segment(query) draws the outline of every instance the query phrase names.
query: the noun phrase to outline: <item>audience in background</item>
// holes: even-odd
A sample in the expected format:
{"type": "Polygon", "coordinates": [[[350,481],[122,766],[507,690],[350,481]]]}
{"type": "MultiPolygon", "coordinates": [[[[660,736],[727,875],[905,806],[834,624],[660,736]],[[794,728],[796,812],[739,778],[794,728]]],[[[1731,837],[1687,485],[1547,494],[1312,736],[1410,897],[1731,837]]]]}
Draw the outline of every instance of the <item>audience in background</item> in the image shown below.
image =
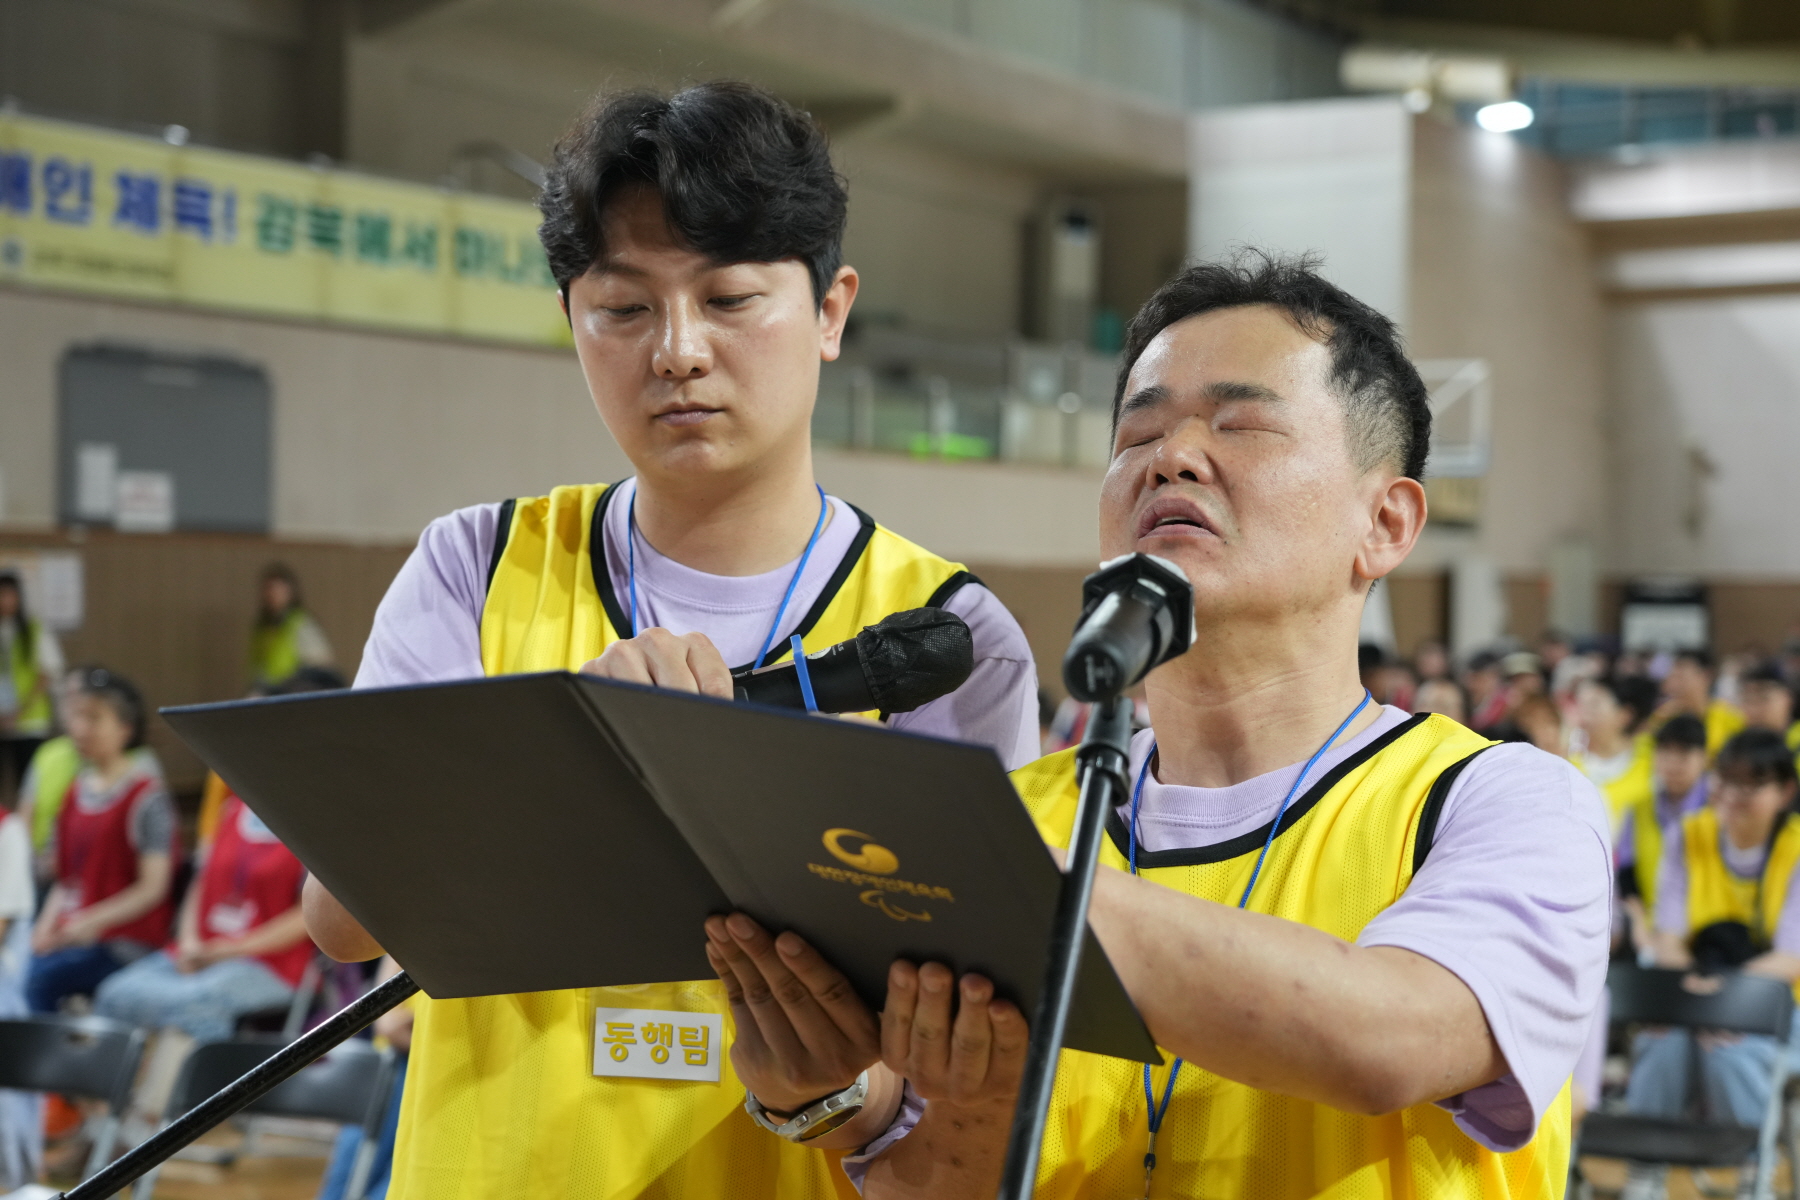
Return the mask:
{"type": "Polygon", "coordinates": [[[1418,687],[1411,711],[1439,713],[1465,725],[1468,723],[1467,704],[1461,686],[1448,677],[1426,678],[1418,687]]]}
{"type": "Polygon", "coordinates": [[[270,563],[261,575],[260,609],[251,634],[249,654],[252,687],[266,690],[284,683],[304,667],[331,667],[333,658],[332,649],[321,627],[303,605],[298,578],[284,563],[270,563]]]}
{"type": "Polygon", "coordinates": [[[1698,717],[1704,722],[1707,738],[1706,747],[1709,754],[1716,754],[1726,741],[1744,727],[1744,717],[1735,706],[1715,696],[1713,691],[1715,674],[1711,654],[1704,650],[1684,649],[1674,654],[1663,682],[1663,690],[1666,701],[1659,714],[1663,719],[1683,713],[1698,717]]]}
{"type": "Polygon", "coordinates": [[[56,710],[62,733],[43,742],[31,759],[19,791],[18,811],[30,831],[36,879],[46,889],[55,871],[50,853],[56,821],[67,793],[82,765],[80,754],[68,733],[71,701],[79,690],[82,672],[78,670],[62,675],[56,688],[56,710]]]}
{"type": "MultiPolygon", "coordinates": [[[[1702,971],[1739,970],[1791,983],[1800,977],[1800,910],[1791,896],[1795,863],[1800,860],[1800,820],[1790,811],[1797,788],[1793,756],[1781,733],[1752,729],[1734,736],[1718,751],[1716,801],[1684,818],[1663,852],[1652,942],[1655,962],[1665,968],[1702,971]]],[[[1637,1056],[1625,1096],[1633,1113],[1673,1118],[1685,1115],[1691,1067],[1700,1065],[1703,1120],[1759,1127],[1769,1099],[1770,1073],[1779,1045],[1769,1036],[1694,1037],[1685,1030],[1648,1030],[1637,1033],[1637,1056]]],[[[1654,1195],[1658,1189],[1657,1169],[1634,1166],[1625,1196],[1654,1195]]],[[[1799,1022],[1789,1047],[1800,1044],[1799,1022]]]]}
{"type": "Polygon", "coordinates": [[[152,1028],[173,1027],[198,1040],[229,1038],[241,1017],[287,1006],[315,951],[305,931],[299,903],[305,868],[242,800],[232,795],[226,803],[216,833],[181,905],[175,945],[138,959],[104,980],[95,994],[95,1010],[102,1015],[152,1028]]]}
{"type": "Polygon", "coordinates": [[[1544,693],[1525,694],[1512,711],[1507,720],[1494,735],[1506,740],[1527,742],[1546,752],[1560,756],[1566,753],[1562,714],[1555,703],[1544,693]]]}
{"type": "Polygon", "coordinates": [[[1465,665],[1462,680],[1468,704],[1469,714],[1468,726],[1479,732],[1484,732],[1499,725],[1504,719],[1508,710],[1508,697],[1502,678],[1500,656],[1490,651],[1482,651],[1473,655],[1465,665]]]}
{"type": "Polygon", "coordinates": [[[90,994],[107,976],[167,942],[172,912],[170,890],[177,853],[175,812],[160,775],[145,758],[130,753],[144,742],[146,706],[133,684],[101,667],[85,670],[70,706],[70,734],[84,762],[58,813],[54,837],[55,879],[35,925],[27,987],[28,1004],[36,1012],[53,1012],[68,995],[90,994]]]}
{"type": "Polygon", "coordinates": [[[1419,642],[1414,651],[1413,667],[1418,679],[1423,682],[1449,680],[1452,676],[1449,654],[1443,643],[1433,640],[1419,642]]]}
{"type": "MultiPolygon", "coordinates": [[[[36,907],[30,834],[24,817],[0,806],[0,1020],[26,1016],[25,980],[30,959],[31,920],[36,907]]],[[[0,1089],[0,1193],[11,1192],[37,1180],[43,1158],[43,1122],[41,1097],[34,1093],[0,1089]]]]}
{"type": "Polygon", "coordinates": [[[1800,723],[1794,720],[1795,700],[1793,691],[1777,664],[1767,661],[1752,667],[1741,676],[1739,683],[1739,705],[1747,727],[1766,729],[1782,734],[1791,749],[1800,751],[1800,723]]]}
{"type": "Polygon", "coordinates": [[[1574,719],[1581,743],[1571,756],[1573,763],[1600,789],[1607,803],[1616,839],[1625,811],[1650,797],[1653,787],[1652,740],[1642,732],[1659,701],[1656,683],[1642,677],[1613,677],[1583,679],[1575,688],[1574,719]]]}
{"type": "Polygon", "coordinates": [[[1652,786],[1648,795],[1641,796],[1623,810],[1615,844],[1615,862],[1622,907],[1628,919],[1631,944],[1641,956],[1649,947],[1652,917],[1658,910],[1658,892],[1666,845],[1681,820],[1706,806],[1708,796],[1706,734],[1702,721],[1690,714],[1680,714],[1665,721],[1653,735],[1652,786]]]}
{"type": "Polygon", "coordinates": [[[22,583],[18,573],[0,571],[0,802],[13,805],[18,786],[34,753],[53,731],[53,686],[64,670],[61,648],[54,633],[27,613],[22,583]]]}

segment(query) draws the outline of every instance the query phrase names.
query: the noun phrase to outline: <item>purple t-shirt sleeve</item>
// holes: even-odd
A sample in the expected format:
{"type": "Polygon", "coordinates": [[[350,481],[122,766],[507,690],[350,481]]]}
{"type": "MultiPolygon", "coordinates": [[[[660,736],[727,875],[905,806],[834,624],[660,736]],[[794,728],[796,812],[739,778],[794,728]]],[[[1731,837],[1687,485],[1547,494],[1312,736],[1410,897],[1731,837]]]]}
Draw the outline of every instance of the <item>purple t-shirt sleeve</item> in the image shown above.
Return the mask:
{"type": "Polygon", "coordinates": [[[1665,832],[1661,863],[1658,869],[1655,910],[1652,916],[1653,925],[1658,931],[1684,937],[1689,933],[1688,906],[1688,880],[1686,868],[1685,835],[1678,824],[1665,832]]]}
{"type": "Polygon", "coordinates": [[[430,522],[378,607],[354,685],[363,688],[450,681],[482,677],[479,627],[487,589],[486,572],[496,532],[499,504],[486,504],[462,509],[430,522]]]}
{"type": "Polygon", "coordinates": [[[1401,898],[1364,927],[1358,945],[1408,948],[1453,972],[1475,993],[1509,1070],[1493,1082],[1439,1102],[1473,1139],[1500,1153],[1528,1144],[1550,1103],[1576,1067],[1603,991],[1611,926],[1611,856],[1604,805],[1592,784],[1566,761],[1525,744],[1506,744],[1484,752],[1459,777],[1446,803],[1428,858],[1401,898]]]}
{"type": "Polygon", "coordinates": [[[974,645],[975,665],[968,680],[953,693],[890,719],[891,727],[912,732],[991,745],[1009,771],[1039,758],[1035,662],[1024,634],[1016,619],[986,587],[971,582],[958,590],[942,606],[968,623],[974,645]]]}

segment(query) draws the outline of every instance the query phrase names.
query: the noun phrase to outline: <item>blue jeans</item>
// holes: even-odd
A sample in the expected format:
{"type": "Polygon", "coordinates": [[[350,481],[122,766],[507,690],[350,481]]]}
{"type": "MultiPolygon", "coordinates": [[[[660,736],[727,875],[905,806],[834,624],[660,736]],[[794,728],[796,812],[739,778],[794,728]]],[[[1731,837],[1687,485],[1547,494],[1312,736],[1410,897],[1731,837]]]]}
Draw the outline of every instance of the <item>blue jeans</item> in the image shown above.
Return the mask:
{"type": "MultiPolygon", "coordinates": [[[[1699,1051],[1704,1118],[1711,1122],[1760,1127],[1770,1099],[1770,1076],[1778,1043],[1773,1037],[1746,1034],[1699,1051]]],[[[1690,1068],[1695,1056],[1692,1032],[1684,1029],[1639,1032],[1633,1045],[1635,1063],[1626,1091],[1627,1110],[1636,1114],[1673,1118],[1683,1117],[1690,1088],[1690,1068]]],[[[1796,1024],[1789,1043],[1790,1066],[1800,1051],[1800,1023],[1796,1024]]]]}
{"type": "MultiPolygon", "coordinates": [[[[366,1200],[385,1200],[389,1184],[405,1078],[407,1057],[403,1055],[398,1059],[388,1107],[383,1117],[364,1195],[366,1200]]],[[[363,1134],[361,1127],[352,1125],[341,1130],[317,1200],[346,1200],[351,1175],[357,1151],[362,1144],[363,1134]]]]}
{"type": "Polygon", "coordinates": [[[286,1006],[295,990],[262,962],[251,958],[226,959],[191,973],[181,973],[167,953],[157,952],[129,965],[106,979],[95,993],[95,1010],[99,1015],[150,1028],[176,1027],[199,1041],[231,1039],[242,1016],[286,1006]]]}
{"type": "Polygon", "coordinates": [[[28,1007],[36,1013],[54,1013],[67,996],[92,994],[101,982],[121,968],[125,963],[105,942],[91,946],[67,948],[31,958],[25,988],[28,1007]]]}

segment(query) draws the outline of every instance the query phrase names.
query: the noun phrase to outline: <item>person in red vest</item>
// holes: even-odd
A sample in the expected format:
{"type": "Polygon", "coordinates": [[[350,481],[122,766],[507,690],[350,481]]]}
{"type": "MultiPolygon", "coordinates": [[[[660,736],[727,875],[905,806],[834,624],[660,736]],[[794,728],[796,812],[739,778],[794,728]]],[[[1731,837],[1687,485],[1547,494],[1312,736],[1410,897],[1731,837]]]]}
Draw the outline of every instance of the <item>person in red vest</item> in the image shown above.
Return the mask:
{"type": "Polygon", "coordinates": [[[100,1015],[153,1028],[174,1027],[201,1041],[231,1038],[240,1017],[287,1005],[316,951],[305,930],[299,903],[306,869],[239,797],[229,794],[222,808],[215,837],[181,907],[176,942],[161,952],[144,957],[102,982],[94,1006],[100,1015]]]}
{"type": "Polygon", "coordinates": [[[55,825],[53,854],[57,875],[34,928],[26,994],[33,1012],[54,1012],[68,995],[91,994],[105,978],[168,941],[172,919],[171,882],[177,853],[175,812],[155,759],[131,753],[143,744],[146,710],[138,690],[127,680],[101,667],[81,671],[68,715],[69,732],[85,764],[70,787],[55,825]]]}

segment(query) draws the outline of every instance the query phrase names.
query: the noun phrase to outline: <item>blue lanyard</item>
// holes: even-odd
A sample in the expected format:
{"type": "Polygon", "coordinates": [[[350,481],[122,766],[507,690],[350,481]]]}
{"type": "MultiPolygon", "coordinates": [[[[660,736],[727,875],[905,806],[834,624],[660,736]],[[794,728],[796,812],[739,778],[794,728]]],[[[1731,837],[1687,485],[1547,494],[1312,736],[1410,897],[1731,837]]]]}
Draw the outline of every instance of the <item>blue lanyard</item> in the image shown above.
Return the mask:
{"type": "MultiPolygon", "coordinates": [[[[1273,841],[1280,829],[1282,819],[1313,767],[1371,701],[1373,697],[1365,689],[1365,695],[1353,711],[1306,762],[1279,806],[1250,877],[1237,904],[1238,909],[1245,909],[1273,841]]],[[[1147,1197],[1149,1178],[1156,1165],[1154,1145],[1168,1111],[1174,1087],[1184,1060],[1178,1057],[1172,1066],[1164,1088],[1160,1104],[1156,1102],[1152,1088],[1152,1069],[1147,1063],[1143,1067],[1143,1086],[1146,1101],[1149,1147],[1144,1159],[1147,1197]]],[[[1128,829],[1128,859],[1130,874],[1139,874],[1138,859],[1139,818],[1142,795],[1149,769],[1156,756],[1157,746],[1153,740],[1137,775],[1132,796],[1128,829]]]]}
{"type": "MultiPolygon", "coordinates": [[[[823,529],[829,509],[828,502],[822,488],[815,484],[821,500],[820,512],[815,527],[777,609],[769,631],[753,664],[753,669],[761,667],[775,639],[785,613],[823,529]]],[[[639,607],[635,576],[635,501],[636,489],[634,483],[632,495],[628,508],[628,579],[630,635],[634,637],[639,633],[638,618],[639,607]]],[[[800,658],[799,641],[798,636],[793,641],[795,657],[800,658]]]]}

